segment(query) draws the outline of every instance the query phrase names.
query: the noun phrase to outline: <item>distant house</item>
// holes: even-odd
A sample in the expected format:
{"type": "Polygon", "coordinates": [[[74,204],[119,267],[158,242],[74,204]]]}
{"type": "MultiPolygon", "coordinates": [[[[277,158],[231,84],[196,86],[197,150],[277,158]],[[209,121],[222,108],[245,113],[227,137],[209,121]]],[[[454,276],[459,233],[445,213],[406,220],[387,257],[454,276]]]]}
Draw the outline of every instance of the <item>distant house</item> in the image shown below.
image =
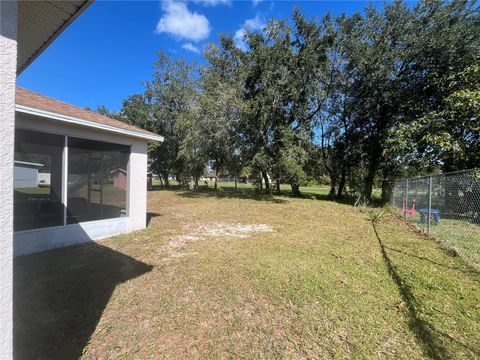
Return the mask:
{"type": "Polygon", "coordinates": [[[45,165],[39,163],[20,161],[14,160],[14,188],[37,188],[39,184],[39,169],[45,165]]]}
{"type": "Polygon", "coordinates": [[[113,180],[113,184],[115,188],[122,190],[126,190],[127,186],[127,171],[123,169],[118,169],[111,171],[112,174],[114,179],[113,180]]]}
{"type": "Polygon", "coordinates": [[[213,172],[209,172],[211,173],[208,173],[203,177],[209,180],[210,181],[214,181],[217,177],[215,173],[213,172]]]}

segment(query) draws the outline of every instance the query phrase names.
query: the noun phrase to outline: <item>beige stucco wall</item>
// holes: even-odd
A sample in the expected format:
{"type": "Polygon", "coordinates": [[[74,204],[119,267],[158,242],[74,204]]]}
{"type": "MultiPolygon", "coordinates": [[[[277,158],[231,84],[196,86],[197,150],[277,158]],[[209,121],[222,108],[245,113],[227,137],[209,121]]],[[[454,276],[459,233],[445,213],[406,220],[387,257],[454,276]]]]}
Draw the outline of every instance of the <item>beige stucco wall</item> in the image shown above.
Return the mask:
{"type": "Polygon", "coordinates": [[[44,132],[78,137],[121,144],[130,145],[130,157],[128,165],[127,210],[128,222],[123,218],[116,219],[101,220],[87,224],[82,228],[71,226],[51,228],[47,230],[43,229],[15,233],[15,255],[23,254],[36,251],[46,250],[51,248],[85,241],[86,235],[91,241],[108,236],[131,231],[144,229],[146,225],[146,203],[147,197],[146,190],[147,154],[148,144],[146,140],[112,133],[96,129],[92,129],[17,112],[16,117],[16,127],[26,129],[44,132]],[[42,236],[46,238],[40,246],[42,236]],[[67,231],[69,236],[63,236],[67,231]]]}
{"type": "Polygon", "coordinates": [[[14,110],[17,54],[17,1],[8,2],[0,1],[0,205],[0,328],[0,359],[12,359],[12,331],[13,327],[12,316],[12,305],[13,251],[13,245],[12,241],[13,231],[13,163],[14,141],[14,127],[15,115],[14,110]]]}

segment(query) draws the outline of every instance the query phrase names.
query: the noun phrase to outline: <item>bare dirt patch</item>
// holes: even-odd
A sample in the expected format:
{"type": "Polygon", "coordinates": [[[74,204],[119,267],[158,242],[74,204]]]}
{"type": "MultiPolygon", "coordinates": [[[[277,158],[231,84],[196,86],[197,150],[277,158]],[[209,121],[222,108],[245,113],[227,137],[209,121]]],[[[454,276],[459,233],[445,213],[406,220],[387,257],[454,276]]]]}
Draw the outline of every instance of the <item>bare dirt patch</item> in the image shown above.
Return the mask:
{"type": "Polygon", "coordinates": [[[210,239],[242,239],[251,237],[259,233],[264,233],[273,232],[272,227],[266,224],[252,224],[230,223],[201,223],[184,227],[185,234],[170,237],[166,243],[160,247],[160,252],[168,254],[161,261],[167,261],[184,257],[191,256],[198,254],[197,252],[188,252],[186,248],[188,243],[210,239]]]}

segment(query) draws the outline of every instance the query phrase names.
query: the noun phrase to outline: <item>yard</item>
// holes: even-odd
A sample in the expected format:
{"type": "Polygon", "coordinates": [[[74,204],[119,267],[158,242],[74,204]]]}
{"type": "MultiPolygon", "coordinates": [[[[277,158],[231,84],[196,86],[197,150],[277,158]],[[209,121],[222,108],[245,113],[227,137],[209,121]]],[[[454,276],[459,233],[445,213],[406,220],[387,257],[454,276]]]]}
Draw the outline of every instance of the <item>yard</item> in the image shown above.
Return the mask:
{"type": "Polygon", "coordinates": [[[18,359],[65,359],[234,358],[341,358],[462,359],[480,357],[480,272],[432,240],[422,238],[393,216],[385,215],[373,226],[370,215],[351,206],[325,200],[326,189],[304,189],[305,199],[294,199],[287,196],[261,197],[245,186],[237,193],[225,187],[216,192],[209,190],[197,194],[177,190],[149,192],[150,223],[146,231],[116,237],[90,244],[15,258],[15,349],[18,359]]]}

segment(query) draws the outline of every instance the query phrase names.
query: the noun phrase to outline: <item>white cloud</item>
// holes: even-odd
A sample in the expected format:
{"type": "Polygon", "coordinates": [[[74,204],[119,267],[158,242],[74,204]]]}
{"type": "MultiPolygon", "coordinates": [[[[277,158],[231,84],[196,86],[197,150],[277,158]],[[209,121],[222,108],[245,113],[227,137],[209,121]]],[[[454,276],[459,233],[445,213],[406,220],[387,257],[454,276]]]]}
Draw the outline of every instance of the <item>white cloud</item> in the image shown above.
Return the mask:
{"type": "Polygon", "coordinates": [[[252,0],[253,5],[254,7],[258,5],[262,0],[252,0]]]}
{"type": "Polygon", "coordinates": [[[162,6],[164,13],[157,24],[156,31],[158,33],[167,33],[177,37],[196,42],[207,39],[210,33],[210,24],[208,19],[204,15],[192,12],[188,9],[186,3],[175,1],[165,1],[162,6]]]}
{"type": "Polygon", "coordinates": [[[253,19],[247,19],[244,24],[244,28],[248,30],[249,31],[256,31],[264,29],[265,23],[258,13],[253,19]]]}
{"type": "Polygon", "coordinates": [[[258,13],[255,18],[247,19],[241,27],[235,32],[234,37],[237,47],[241,48],[241,49],[245,50],[246,48],[245,36],[247,32],[261,31],[265,27],[265,23],[258,13]]]}
{"type": "Polygon", "coordinates": [[[196,46],[190,42],[186,43],[185,42],[182,46],[183,49],[199,54],[200,54],[200,49],[196,46]]]}
{"type": "Polygon", "coordinates": [[[195,3],[200,4],[206,6],[210,6],[225,5],[229,5],[231,4],[231,0],[194,0],[195,3]]]}

